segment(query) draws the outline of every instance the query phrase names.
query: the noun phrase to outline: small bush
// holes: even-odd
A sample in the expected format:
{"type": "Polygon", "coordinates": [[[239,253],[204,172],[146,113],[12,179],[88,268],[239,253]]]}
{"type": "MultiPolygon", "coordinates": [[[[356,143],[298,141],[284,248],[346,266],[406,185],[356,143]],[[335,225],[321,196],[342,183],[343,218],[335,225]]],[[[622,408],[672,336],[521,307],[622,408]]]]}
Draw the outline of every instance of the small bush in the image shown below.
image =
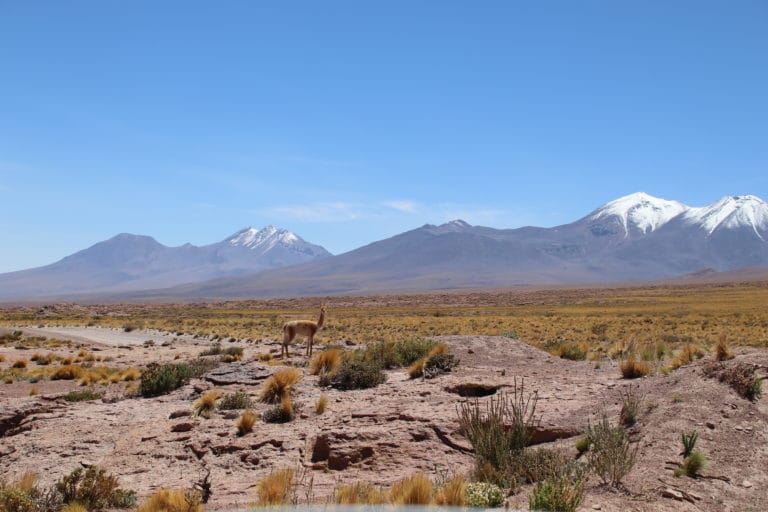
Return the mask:
{"type": "Polygon", "coordinates": [[[292,391],[294,385],[300,381],[302,377],[301,371],[294,368],[286,368],[273,374],[270,378],[266,380],[262,388],[259,400],[265,403],[279,403],[284,397],[289,396],[292,391]]]}
{"type": "Polygon", "coordinates": [[[382,369],[390,369],[409,366],[417,360],[427,355],[437,344],[434,340],[430,340],[419,338],[414,338],[398,341],[380,342],[368,345],[364,351],[364,358],[370,361],[377,363],[382,369]]]}
{"type": "Polygon", "coordinates": [[[38,487],[37,482],[38,479],[37,474],[27,472],[23,474],[18,480],[8,483],[4,481],[0,480],[0,511],[6,512],[39,512],[51,510],[57,510],[62,506],[61,497],[57,492],[44,490],[38,487]]]}
{"type": "Polygon", "coordinates": [[[286,469],[273,472],[259,481],[257,485],[257,492],[259,500],[259,505],[264,506],[288,505],[292,501],[293,487],[293,481],[295,473],[293,469],[286,469]]]}
{"type": "Polygon", "coordinates": [[[438,489],[433,501],[437,505],[441,506],[462,507],[466,506],[467,498],[466,494],[467,484],[466,480],[463,475],[457,475],[446,482],[438,489]]]}
{"type": "Polygon", "coordinates": [[[376,387],[387,379],[379,363],[374,360],[368,359],[362,354],[356,352],[345,357],[344,360],[336,372],[321,376],[319,381],[321,386],[328,386],[342,390],[364,389],[376,387]]]}
{"type": "Polygon", "coordinates": [[[424,365],[423,372],[424,378],[429,379],[434,378],[441,374],[449,372],[460,363],[451,353],[439,353],[429,356],[424,365]]]}
{"type": "Polygon", "coordinates": [[[620,421],[623,426],[630,427],[636,423],[637,419],[644,396],[639,391],[637,387],[631,385],[620,391],[620,397],[622,402],[622,406],[620,414],[620,421]]]}
{"type": "Polygon", "coordinates": [[[16,360],[12,365],[12,368],[20,369],[24,369],[28,366],[28,361],[25,359],[18,359],[20,360],[16,360]]]}
{"type": "Polygon", "coordinates": [[[423,473],[418,473],[407,477],[395,483],[390,491],[390,503],[397,505],[427,505],[431,502],[432,494],[432,483],[423,473]]]}
{"type": "Polygon", "coordinates": [[[77,402],[95,400],[102,398],[102,394],[89,389],[87,390],[78,391],[74,390],[67,393],[62,397],[65,401],[72,402],[77,402]]]}
{"type": "Polygon", "coordinates": [[[220,395],[219,390],[210,390],[205,392],[193,403],[192,407],[196,415],[207,419],[211,417],[216,408],[216,401],[220,395]]]}
{"type": "Polygon", "coordinates": [[[265,423],[286,423],[291,421],[295,418],[295,414],[290,394],[286,394],[283,398],[280,403],[262,413],[262,418],[265,423]]]}
{"type": "Polygon", "coordinates": [[[236,423],[237,433],[239,436],[243,436],[248,433],[251,432],[256,421],[257,417],[255,413],[250,410],[245,410],[236,423]]]}
{"type": "Polygon", "coordinates": [[[733,359],[734,355],[733,354],[728,346],[725,335],[723,333],[719,338],[717,343],[715,347],[715,357],[717,361],[723,361],[733,359]]]}
{"type": "Polygon", "coordinates": [[[328,397],[327,395],[323,393],[319,398],[316,403],[315,408],[315,412],[319,415],[324,413],[326,409],[328,401],[328,397]]]}
{"type": "Polygon", "coordinates": [[[141,376],[139,391],[142,396],[147,397],[157,396],[168,393],[180,387],[188,382],[192,375],[191,368],[184,364],[150,364],[141,376]]]}
{"type": "Polygon", "coordinates": [[[686,457],[680,467],[675,470],[675,476],[679,476],[686,475],[692,478],[697,477],[707,466],[708,462],[703,452],[696,450],[686,457]]]}
{"type": "Polygon", "coordinates": [[[493,484],[482,482],[473,482],[466,485],[466,504],[471,507],[480,508],[494,508],[500,506],[504,500],[504,494],[502,490],[499,486],[493,484]]]}
{"type": "Polygon", "coordinates": [[[137,508],[136,512],[202,512],[203,508],[200,495],[197,491],[176,489],[161,489],[148,498],[137,508]]]}
{"type": "Polygon", "coordinates": [[[688,433],[682,433],[681,438],[683,446],[683,450],[682,454],[684,458],[687,457],[693,453],[698,438],[698,434],[696,431],[692,431],[688,433]]]}
{"type": "Polygon", "coordinates": [[[523,480],[528,483],[535,483],[550,478],[562,475],[568,466],[570,459],[564,450],[541,447],[536,449],[528,449],[523,451],[520,455],[511,462],[511,473],[516,480],[523,480]]]}
{"type": "Polygon", "coordinates": [[[576,441],[575,446],[580,455],[588,451],[590,447],[590,441],[588,436],[583,436],[576,441]]]}
{"type": "Polygon", "coordinates": [[[86,469],[80,468],[75,469],[55,484],[55,488],[61,495],[64,503],[76,502],[84,506],[89,510],[95,510],[107,508],[132,508],[136,502],[135,492],[120,489],[116,477],[109,474],[103,469],[92,466],[86,469]]]}
{"type": "Polygon", "coordinates": [[[581,361],[586,359],[587,351],[587,347],[583,344],[572,342],[565,342],[560,345],[557,354],[561,358],[576,361],[581,361]]]}
{"type": "Polygon", "coordinates": [[[330,348],[318,353],[311,362],[310,367],[310,374],[313,375],[332,373],[338,369],[342,362],[343,356],[343,351],[335,348],[330,348]]]}
{"type": "Polygon", "coordinates": [[[237,392],[229,393],[224,395],[219,402],[218,407],[221,410],[234,410],[249,409],[254,404],[249,395],[238,390],[237,392]]]}
{"type": "Polygon", "coordinates": [[[722,363],[713,363],[704,367],[704,374],[709,377],[717,377],[720,382],[726,383],[742,397],[752,401],[758,399],[762,394],[762,379],[755,374],[756,366],[746,363],[739,363],[728,366],[722,363]]]}
{"type": "Polygon", "coordinates": [[[334,503],[342,505],[372,505],[383,504],[387,502],[387,496],[378,488],[367,482],[358,482],[351,485],[338,487],[334,492],[334,503]]]}
{"type": "Polygon", "coordinates": [[[632,379],[642,377],[651,374],[651,369],[648,363],[644,361],[639,361],[633,356],[631,356],[620,364],[620,369],[623,377],[627,379],[632,379]]]}
{"type": "Polygon", "coordinates": [[[623,427],[610,424],[608,418],[604,416],[596,425],[589,427],[587,433],[591,447],[587,455],[589,466],[601,479],[605,483],[616,487],[620,486],[622,480],[631,470],[635,463],[637,455],[638,447],[632,446],[623,427]]]}
{"type": "Polygon", "coordinates": [[[536,485],[529,497],[529,506],[531,510],[562,512],[575,512],[583,502],[585,491],[586,472],[579,466],[571,466],[572,469],[566,470],[563,474],[549,477],[536,485]]]}

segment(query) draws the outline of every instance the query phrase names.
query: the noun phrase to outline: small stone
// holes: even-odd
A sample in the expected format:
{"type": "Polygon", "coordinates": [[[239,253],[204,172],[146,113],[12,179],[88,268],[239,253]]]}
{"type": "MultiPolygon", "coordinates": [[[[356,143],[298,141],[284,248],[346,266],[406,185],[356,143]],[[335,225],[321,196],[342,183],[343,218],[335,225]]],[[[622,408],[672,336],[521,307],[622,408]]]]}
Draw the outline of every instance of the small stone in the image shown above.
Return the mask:
{"type": "Polygon", "coordinates": [[[706,422],[706,426],[710,429],[715,429],[715,425],[714,423],[710,421],[711,422],[706,422]]]}
{"type": "Polygon", "coordinates": [[[187,417],[191,415],[191,411],[186,409],[180,409],[182,410],[177,410],[172,412],[169,416],[169,419],[174,419],[182,417],[187,417]]]}
{"type": "Polygon", "coordinates": [[[191,431],[194,427],[194,423],[188,422],[184,422],[173,425],[171,429],[172,432],[186,432],[191,431]]]}
{"type": "Polygon", "coordinates": [[[745,480],[742,481],[741,486],[745,488],[752,488],[753,486],[753,485],[750,481],[745,479],[745,480]]]}
{"type": "Polygon", "coordinates": [[[601,510],[601,506],[602,505],[596,504],[592,506],[592,509],[595,510],[601,510]]]}

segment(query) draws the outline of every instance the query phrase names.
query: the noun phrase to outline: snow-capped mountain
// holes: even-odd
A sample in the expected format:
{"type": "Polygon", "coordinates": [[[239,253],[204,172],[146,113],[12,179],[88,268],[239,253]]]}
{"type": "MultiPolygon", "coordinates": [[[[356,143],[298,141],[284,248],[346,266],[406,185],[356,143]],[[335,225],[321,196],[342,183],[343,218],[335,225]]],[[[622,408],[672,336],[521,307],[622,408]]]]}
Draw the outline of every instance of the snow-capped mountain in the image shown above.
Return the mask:
{"type": "Polygon", "coordinates": [[[151,237],[124,233],[85,249],[47,266],[0,275],[0,298],[27,296],[45,296],[98,291],[117,291],[158,288],[234,275],[250,274],[265,270],[304,263],[331,255],[323,247],[309,243],[290,231],[272,226],[261,229],[246,228],[220,242],[200,247],[188,244],[177,247],[167,247],[151,237]]]}
{"type": "Polygon", "coordinates": [[[592,222],[592,226],[597,226],[599,221],[615,222],[622,228],[625,237],[629,237],[634,230],[644,234],[654,231],[690,208],[678,201],[671,201],[657,198],[643,192],[637,192],[612,201],[599,208],[588,216],[588,220],[592,222]]]}
{"type": "Polygon", "coordinates": [[[705,230],[710,235],[719,229],[728,229],[747,228],[753,230],[756,235],[762,239],[762,233],[768,230],[768,203],[753,195],[746,195],[742,196],[727,196],[709,206],[698,208],[691,208],[686,211],[684,217],[686,222],[692,225],[698,226],[705,230]]]}

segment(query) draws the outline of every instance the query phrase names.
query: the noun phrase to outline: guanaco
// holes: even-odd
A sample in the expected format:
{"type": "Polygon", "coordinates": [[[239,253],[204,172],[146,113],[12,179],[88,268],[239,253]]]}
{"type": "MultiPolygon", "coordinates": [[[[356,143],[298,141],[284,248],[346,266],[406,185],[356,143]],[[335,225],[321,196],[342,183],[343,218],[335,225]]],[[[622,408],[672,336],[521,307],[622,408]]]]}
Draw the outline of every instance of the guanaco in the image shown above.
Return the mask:
{"type": "Polygon", "coordinates": [[[320,310],[320,314],[317,322],[306,320],[295,320],[284,323],[283,328],[283,339],[281,353],[281,358],[285,353],[285,357],[289,357],[289,345],[298,334],[307,338],[307,344],[306,355],[311,357],[314,337],[323,326],[326,307],[322,305],[320,310]]]}

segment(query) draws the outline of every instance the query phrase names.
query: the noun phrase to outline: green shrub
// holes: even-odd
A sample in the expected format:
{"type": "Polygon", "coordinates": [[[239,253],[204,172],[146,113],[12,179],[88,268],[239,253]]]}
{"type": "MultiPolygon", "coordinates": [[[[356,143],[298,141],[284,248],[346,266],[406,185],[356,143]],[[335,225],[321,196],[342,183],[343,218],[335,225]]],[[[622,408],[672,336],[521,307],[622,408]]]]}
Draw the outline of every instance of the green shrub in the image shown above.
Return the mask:
{"type": "Polygon", "coordinates": [[[168,364],[151,364],[142,372],[139,390],[140,394],[145,397],[150,397],[157,396],[168,393],[186,384],[190,379],[199,377],[211,370],[218,363],[199,358],[188,363],[168,364]]]}
{"type": "Polygon", "coordinates": [[[529,506],[531,510],[562,512],[575,512],[583,502],[585,491],[586,472],[581,465],[572,465],[560,475],[549,477],[536,485],[529,497],[529,506]]]}
{"type": "Polygon", "coordinates": [[[682,433],[681,435],[683,447],[683,452],[682,454],[684,458],[687,457],[693,453],[698,438],[698,434],[696,431],[692,431],[688,433],[682,433]]]}
{"type": "Polygon", "coordinates": [[[605,415],[602,420],[595,425],[588,428],[587,434],[591,447],[587,454],[589,466],[601,479],[605,483],[617,487],[621,484],[622,479],[630,472],[635,463],[638,450],[638,446],[632,446],[623,427],[611,424],[605,415]]]}
{"type": "Polygon", "coordinates": [[[237,392],[225,394],[220,400],[218,406],[219,410],[235,410],[248,409],[252,407],[252,401],[248,394],[239,391],[237,392]]]}
{"type": "Polygon", "coordinates": [[[686,457],[683,462],[682,465],[675,470],[675,476],[679,476],[686,475],[692,478],[697,477],[703,469],[707,466],[708,462],[703,452],[696,450],[686,457]]]}
{"type": "Polygon", "coordinates": [[[620,414],[620,421],[623,426],[630,427],[636,423],[637,419],[644,396],[639,392],[638,387],[631,385],[620,391],[620,397],[622,402],[622,406],[620,414]]]}
{"type": "Polygon", "coordinates": [[[378,363],[381,368],[386,369],[391,369],[410,365],[419,359],[427,355],[437,343],[437,341],[418,338],[397,341],[379,342],[368,345],[364,351],[364,358],[378,363]]]}
{"type": "Polygon", "coordinates": [[[576,441],[575,446],[578,451],[580,455],[588,451],[590,446],[590,441],[588,436],[583,436],[576,441]]]}
{"type": "Polygon", "coordinates": [[[423,374],[424,378],[429,379],[434,378],[443,373],[449,372],[460,363],[453,354],[447,353],[441,353],[430,356],[426,361],[423,368],[423,374]]]}
{"type": "Polygon", "coordinates": [[[530,448],[523,451],[521,456],[512,462],[517,462],[517,467],[512,468],[514,474],[519,480],[523,480],[528,483],[535,483],[564,474],[571,460],[563,450],[542,447],[534,449],[530,448]]]}
{"type": "Polygon", "coordinates": [[[337,389],[344,390],[365,389],[375,387],[386,381],[386,376],[378,362],[367,358],[364,352],[357,351],[347,355],[337,370],[333,373],[321,375],[319,382],[321,386],[329,386],[337,389]]]}
{"type": "Polygon", "coordinates": [[[80,391],[74,390],[63,395],[63,400],[70,402],[75,402],[95,400],[102,398],[102,394],[91,390],[84,390],[80,391]]]}
{"type": "Polygon", "coordinates": [[[475,482],[466,484],[466,502],[470,507],[483,508],[494,508],[500,506],[504,500],[504,494],[502,490],[499,486],[493,484],[482,482],[475,482]]]}
{"type": "Polygon", "coordinates": [[[61,495],[64,503],[78,502],[90,510],[98,510],[108,508],[130,508],[136,505],[136,496],[134,492],[120,489],[116,477],[106,473],[104,469],[93,466],[84,469],[78,467],[55,484],[55,488],[61,495]]]}

